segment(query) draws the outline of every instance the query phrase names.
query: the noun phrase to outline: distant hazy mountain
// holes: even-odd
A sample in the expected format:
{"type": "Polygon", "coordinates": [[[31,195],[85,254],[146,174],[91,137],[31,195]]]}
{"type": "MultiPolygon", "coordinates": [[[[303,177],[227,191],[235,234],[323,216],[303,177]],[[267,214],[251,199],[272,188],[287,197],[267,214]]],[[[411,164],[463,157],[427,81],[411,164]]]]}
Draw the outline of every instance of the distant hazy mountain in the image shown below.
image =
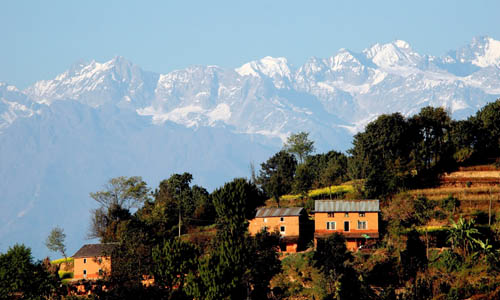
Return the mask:
{"type": "Polygon", "coordinates": [[[89,192],[98,190],[110,177],[140,175],[153,187],[175,172],[192,172],[197,183],[211,190],[238,176],[249,176],[249,163],[259,164],[281,148],[282,142],[292,132],[309,131],[319,151],[348,150],[353,135],[380,114],[398,111],[410,116],[428,105],[445,107],[456,118],[465,118],[500,96],[500,42],[488,37],[473,39],[471,44],[440,57],[419,54],[406,42],[398,40],[387,44],[376,44],[360,53],[342,49],[330,58],[311,58],[302,66],[294,68],[283,58],[267,57],[247,63],[233,70],[212,66],[196,66],[163,74],[148,72],[121,57],[105,62],[79,62],[53,80],[40,81],[23,91],[5,83],[0,84],[0,252],[17,241],[31,246],[38,257],[48,254],[42,242],[53,226],[63,226],[68,236],[69,253],[76,250],[84,240],[89,220],[88,211],[94,204],[88,197],[89,192]]]}

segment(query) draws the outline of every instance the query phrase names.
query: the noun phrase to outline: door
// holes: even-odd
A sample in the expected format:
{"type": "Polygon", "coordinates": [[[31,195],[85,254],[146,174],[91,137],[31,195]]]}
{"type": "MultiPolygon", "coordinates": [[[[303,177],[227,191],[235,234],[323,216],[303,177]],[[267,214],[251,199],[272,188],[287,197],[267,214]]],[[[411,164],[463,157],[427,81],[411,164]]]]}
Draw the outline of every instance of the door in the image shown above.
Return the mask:
{"type": "Polygon", "coordinates": [[[348,231],[351,229],[349,228],[350,222],[349,221],[344,221],[344,231],[348,231]]]}

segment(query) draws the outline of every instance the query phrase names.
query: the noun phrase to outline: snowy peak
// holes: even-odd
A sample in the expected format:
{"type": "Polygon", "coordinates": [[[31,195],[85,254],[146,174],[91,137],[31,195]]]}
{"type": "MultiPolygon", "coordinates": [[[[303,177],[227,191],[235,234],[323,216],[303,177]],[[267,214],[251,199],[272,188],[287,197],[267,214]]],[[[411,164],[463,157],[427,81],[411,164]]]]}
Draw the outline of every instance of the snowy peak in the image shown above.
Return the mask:
{"type": "Polygon", "coordinates": [[[93,60],[89,63],[79,62],[71,67],[69,70],[59,75],[54,80],[46,80],[40,81],[25,90],[26,94],[36,101],[40,103],[50,104],[54,101],[71,99],[76,100],[89,105],[93,107],[97,107],[109,102],[120,102],[125,105],[141,106],[145,100],[144,97],[151,97],[158,76],[152,73],[142,71],[140,68],[122,57],[116,57],[106,63],[99,63],[93,60]]]}
{"type": "Polygon", "coordinates": [[[17,119],[21,117],[30,117],[36,113],[36,104],[34,103],[18,90],[15,86],[0,82],[0,133],[13,123],[17,119]]]}
{"type": "Polygon", "coordinates": [[[286,58],[281,57],[277,58],[268,56],[256,61],[251,61],[234,70],[242,76],[267,77],[273,79],[274,84],[278,88],[283,88],[290,82],[292,74],[286,58]]]}
{"type": "Polygon", "coordinates": [[[461,49],[456,52],[456,58],[460,63],[469,62],[479,67],[500,66],[500,41],[495,40],[489,37],[478,37],[474,38],[471,44],[461,49]]]}
{"type": "Polygon", "coordinates": [[[404,41],[400,40],[393,41],[395,42],[384,44],[376,44],[370,48],[363,51],[367,58],[371,60],[378,66],[383,68],[385,67],[389,68],[399,66],[415,66],[419,64],[422,58],[419,54],[413,51],[408,43],[404,41]]]}
{"type": "Polygon", "coordinates": [[[349,51],[343,48],[339,50],[339,52],[328,60],[329,66],[334,71],[343,69],[351,67],[356,67],[361,66],[361,64],[359,60],[349,51]]]}

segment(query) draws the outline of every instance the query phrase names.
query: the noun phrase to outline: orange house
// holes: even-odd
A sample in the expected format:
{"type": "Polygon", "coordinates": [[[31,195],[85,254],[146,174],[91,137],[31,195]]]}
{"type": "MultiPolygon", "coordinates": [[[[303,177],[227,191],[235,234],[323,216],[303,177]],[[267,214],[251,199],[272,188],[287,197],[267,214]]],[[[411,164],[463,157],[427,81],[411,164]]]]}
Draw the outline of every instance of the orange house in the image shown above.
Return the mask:
{"type": "Polygon", "coordinates": [[[73,255],[74,261],[74,279],[91,279],[93,280],[102,278],[106,275],[109,275],[111,271],[111,253],[118,244],[86,244],[73,255]]]}
{"type": "Polygon", "coordinates": [[[325,238],[336,232],[342,233],[345,237],[347,242],[347,248],[352,251],[359,249],[361,245],[379,238],[379,200],[317,200],[315,203],[315,228],[314,237],[316,242],[318,238],[325,238]]]}
{"type": "Polygon", "coordinates": [[[296,252],[305,247],[308,223],[309,223],[308,216],[304,208],[300,207],[278,208],[270,208],[264,207],[258,209],[255,218],[249,221],[249,234],[254,235],[264,229],[271,232],[279,231],[281,238],[281,251],[286,252],[296,252]]]}

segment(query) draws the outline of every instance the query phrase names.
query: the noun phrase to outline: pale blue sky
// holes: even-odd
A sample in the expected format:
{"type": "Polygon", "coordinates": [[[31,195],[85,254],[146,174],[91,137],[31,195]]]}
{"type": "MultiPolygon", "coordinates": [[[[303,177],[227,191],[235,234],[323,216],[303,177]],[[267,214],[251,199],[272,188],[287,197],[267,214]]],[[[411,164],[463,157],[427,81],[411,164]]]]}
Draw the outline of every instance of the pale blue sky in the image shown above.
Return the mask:
{"type": "Polygon", "coordinates": [[[470,42],[474,36],[487,35],[500,40],[500,1],[332,1],[187,1],[71,1],[7,0],[0,2],[1,45],[0,50],[0,80],[24,88],[38,80],[52,78],[69,68],[75,62],[82,59],[89,60],[106,61],[118,55],[123,56],[147,70],[163,73],[197,64],[236,67],[246,62],[266,56],[285,56],[293,65],[302,65],[310,56],[329,57],[342,47],[358,52],[377,42],[385,43],[398,39],[406,40],[419,53],[439,56],[451,49],[455,49],[470,42]]]}

